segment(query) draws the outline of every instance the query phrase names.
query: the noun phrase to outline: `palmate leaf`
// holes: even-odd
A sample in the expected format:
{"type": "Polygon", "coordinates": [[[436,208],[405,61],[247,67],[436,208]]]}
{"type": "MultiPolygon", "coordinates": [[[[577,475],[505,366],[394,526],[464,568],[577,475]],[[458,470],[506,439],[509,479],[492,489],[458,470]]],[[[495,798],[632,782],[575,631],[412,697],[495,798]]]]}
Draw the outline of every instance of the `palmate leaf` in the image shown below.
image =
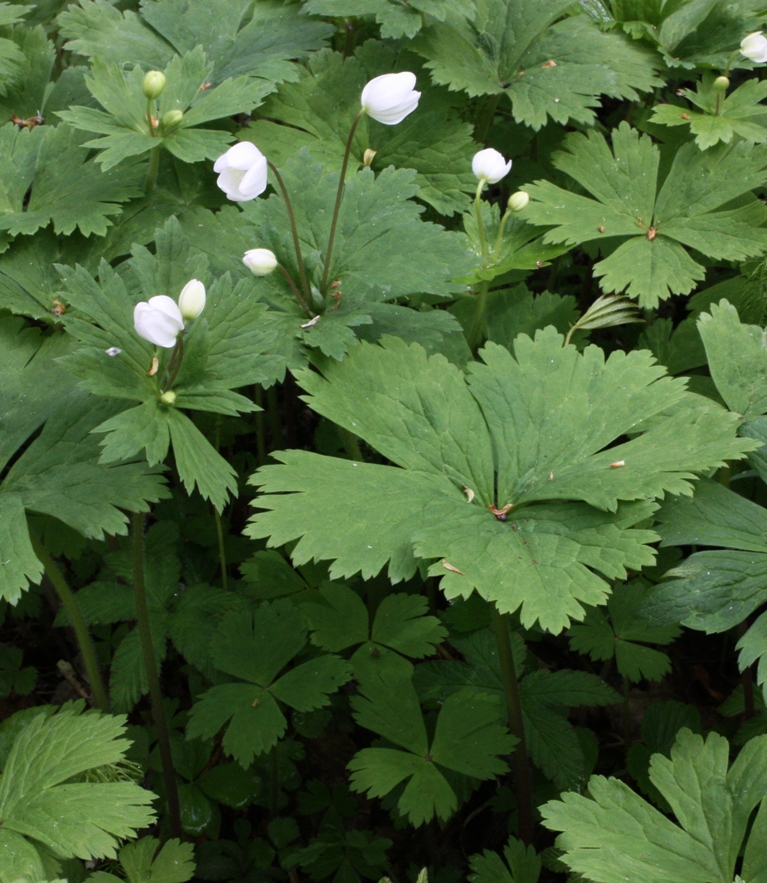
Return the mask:
{"type": "Polygon", "coordinates": [[[55,233],[70,234],[77,228],[87,237],[94,233],[103,237],[111,223],[110,217],[122,211],[121,203],[141,194],[144,172],[134,165],[128,165],[111,174],[103,173],[81,146],[88,137],[65,125],[36,127],[32,130],[21,130],[13,124],[8,124],[0,130],[0,144],[11,162],[5,163],[0,184],[0,230],[8,231],[12,235],[33,233],[52,222],[55,233]]]}
{"type": "MultiPolygon", "coordinates": [[[[183,843],[176,839],[170,839],[160,847],[160,841],[153,837],[145,837],[123,847],[118,854],[118,859],[129,883],[185,883],[193,877],[195,869],[194,848],[191,843],[183,843]]],[[[117,883],[123,878],[99,870],[89,878],[95,883],[117,883]]]]}
{"type": "Polygon", "coordinates": [[[526,845],[515,837],[510,837],[504,849],[505,864],[499,853],[486,850],[480,855],[475,855],[470,858],[470,870],[469,883],[538,883],[542,864],[541,859],[531,845],[526,845]]]}
{"type": "Polygon", "coordinates": [[[298,711],[310,711],[329,704],[329,696],[351,677],[351,669],[342,659],[333,655],[318,656],[298,665],[279,677],[279,673],[306,645],[307,632],[301,614],[290,602],[279,601],[263,604],[250,616],[236,610],[224,617],[212,641],[211,655],[216,668],[240,680],[214,686],[200,697],[190,713],[187,738],[211,738],[226,724],[227,729],[222,742],[225,751],[247,769],[256,756],[270,749],[286,733],[287,721],[280,707],[281,702],[298,711]]]}
{"type": "Polygon", "coordinates": [[[673,127],[689,125],[691,132],[696,135],[695,141],[702,150],[721,142],[730,143],[735,135],[747,140],[759,143],[767,140],[767,106],[760,104],[767,96],[767,84],[755,79],[749,79],[736,89],[724,97],[721,107],[717,113],[717,95],[722,95],[714,89],[715,74],[706,73],[698,83],[696,93],[688,89],[682,90],[684,95],[698,110],[693,110],[686,106],[666,103],[656,106],[650,121],[673,127]]]}
{"type": "Polygon", "coordinates": [[[767,147],[743,141],[733,145],[720,145],[702,153],[693,143],[681,145],[662,184],[658,188],[660,152],[647,135],[641,135],[624,122],[612,134],[612,152],[601,133],[571,134],[565,139],[565,150],[556,154],[553,162],[591,195],[582,196],[544,180],[525,187],[532,201],[520,216],[533,223],[553,227],[544,235],[544,242],[573,244],[603,239],[622,240],[616,249],[593,267],[604,292],[622,292],[638,298],[641,307],[652,308],[672,294],[688,294],[705,275],[704,267],[697,263],[685,248],[691,248],[713,258],[738,261],[767,251],[767,234],[761,226],[766,217],[763,207],[749,192],[767,181],[767,147]]]}
{"type": "Polygon", "coordinates": [[[157,473],[143,464],[121,462],[110,466],[100,464],[92,429],[116,410],[109,402],[95,400],[74,387],[74,378],[53,360],[70,351],[69,339],[59,334],[44,337],[15,318],[0,322],[2,389],[0,393],[0,469],[42,425],[42,430],[5,473],[0,488],[0,507],[3,511],[0,580],[0,596],[14,604],[30,581],[37,582],[43,569],[31,549],[25,510],[53,516],[86,536],[102,539],[105,533],[121,534],[127,531],[128,516],[121,510],[146,511],[149,503],[168,495],[157,473]]]}
{"type": "Polygon", "coordinates": [[[481,780],[493,778],[507,770],[507,764],[498,757],[512,752],[516,740],[498,723],[502,704],[495,698],[472,688],[462,689],[446,699],[439,714],[433,736],[430,741],[409,671],[367,676],[360,686],[360,694],[352,700],[355,716],[360,725],[377,733],[399,748],[380,747],[366,748],[358,752],[348,766],[352,773],[352,787],[358,791],[367,791],[370,797],[387,795],[402,782],[408,783],[398,799],[398,809],[416,828],[436,816],[445,821],[458,807],[458,798],[439,767],[481,780]]]}
{"type": "Polygon", "coordinates": [[[651,53],[618,32],[603,32],[586,16],[564,17],[570,0],[544,0],[531,4],[523,0],[474,0],[469,6],[470,14],[448,15],[445,22],[432,25],[413,39],[412,47],[425,57],[435,83],[447,85],[452,90],[464,90],[471,96],[507,94],[515,120],[538,130],[550,119],[563,125],[570,120],[591,124],[601,95],[637,100],[637,91],[648,91],[661,83],[656,77],[651,53]]]}
{"type": "MultiPolygon", "coordinates": [[[[561,833],[556,844],[563,852],[562,859],[571,870],[597,883],[621,883],[639,876],[648,883],[667,883],[669,879],[683,883],[731,883],[751,813],[761,801],[767,787],[767,736],[751,739],[728,770],[729,746],[724,736],[711,732],[706,740],[682,728],[669,758],[657,754],[652,757],[649,778],[669,803],[679,823],[675,824],[619,780],[595,775],[589,781],[589,797],[567,792],[560,801],[550,801],[541,808],[545,826],[561,833]]],[[[758,864],[757,850],[749,843],[746,848],[750,870],[758,864]]],[[[755,828],[759,846],[763,846],[763,818],[755,828]]]]}
{"type": "MultiPolygon", "coordinates": [[[[27,838],[59,858],[77,857],[83,859],[115,857],[118,839],[130,836],[153,821],[154,813],[149,806],[156,796],[131,782],[84,782],[81,777],[90,769],[112,765],[122,760],[131,743],[121,737],[125,728],[124,718],[96,714],[83,716],[63,711],[54,716],[38,715],[17,736],[5,766],[0,787],[0,818],[5,839],[0,845],[7,854],[23,838],[27,838]]],[[[5,856],[0,856],[0,862],[4,867],[5,856]]]]}
{"type": "Polygon", "coordinates": [[[639,613],[647,593],[647,586],[643,581],[638,580],[614,589],[605,609],[593,608],[589,610],[583,623],[572,626],[569,631],[570,647],[578,652],[586,653],[595,661],[606,661],[614,658],[619,674],[636,683],[642,679],[661,680],[671,669],[671,661],[665,653],[644,645],[649,644],[668,645],[679,635],[681,630],[674,624],[652,626],[639,613]]]}
{"type": "Polygon", "coordinates": [[[260,2],[254,6],[249,0],[217,0],[215,12],[215,27],[211,27],[211,8],[207,0],[143,0],[140,15],[130,11],[121,14],[108,0],[80,0],[79,6],[72,5],[58,17],[62,36],[68,40],[67,49],[87,57],[98,56],[106,61],[137,64],[144,69],[164,69],[176,53],[183,55],[201,46],[215,67],[213,84],[217,85],[229,77],[246,76],[271,83],[294,79],[299,73],[291,60],[306,58],[313,50],[322,48],[333,32],[332,26],[300,13],[295,5],[285,6],[276,2],[260,2]]]}
{"type": "Polygon", "coordinates": [[[354,462],[298,451],[275,455],[284,465],[263,467],[250,481],[264,488],[256,506],[269,511],[254,516],[247,532],[276,546],[299,539],[291,554],[295,563],[332,559],[331,579],[359,572],[369,579],[388,562],[391,580],[407,579],[415,572],[416,558],[431,559],[429,574],[439,576],[447,598],[468,597],[474,589],[505,611],[518,610],[526,628],[537,622],[556,633],[584,615],[582,604],[601,604],[609,590],[603,578],[625,577],[627,567],[638,569],[652,561],[653,532],[632,528],[655,509],[649,499],[670,492],[690,493],[695,472],[752,448],[754,442],[734,437],[738,418],[712,402],[685,392],[684,383],[665,377],[646,352],[613,353],[606,362],[598,347],[588,347],[582,356],[551,327],[531,338],[518,336],[514,354],[492,343],[481,352],[484,363],[471,363],[468,378],[442,358],[390,338],[380,347],[361,344],[340,364],[327,364],[324,377],[306,370],[297,374],[311,408],[362,438],[397,467],[354,462]],[[323,519],[307,523],[305,511],[323,512],[323,519]],[[507,520],[498,520],[488,508],[506,509],[507,520]],[[638,432],[630,441],[610,447],[621,435],[638,432]]]}
{"type": "Polygon", "coordinates": [[[362,17],[375,16],[376,21],[381,27],[381,36],[385,38],[413,37],[421,28],[426,16],[443,22],[448,12],[459,17],[469,14],[469,9],[459,0],[412,0],[406,5],[398,3],[397,0],[307,0],[303,6],[307,12],[321,15],[362,17]]]}
{"type": "Polygon", "coordinates": [[[306,145],[327,171],[339,173],[349,132],[359,106],[349,97],[360,93],[366,82],[376,76],[395,70],[412,69],[418,76],[418,88],[422,93],[417,111],[394,127],[381,124],[365,116],[358,126],[352,149],[352,171],[362,165],[366,148],[376,151],[370,167],[377,173],[390,165],[416,169],[417,197],[431,204],[440,214],[452,214],[465,208],[468,196],[477,186],[470,167],[475,147],[470,124],[459,122],[453,107],[455,100],[445,90],[431,85],[418,56],[403,56],[374,41],[367,41],[351,59],[327,50],[314,55],[298,82],[283,84],[258,111],[261,118],[250,124],[246,133],[279,168],[306,145]]]}

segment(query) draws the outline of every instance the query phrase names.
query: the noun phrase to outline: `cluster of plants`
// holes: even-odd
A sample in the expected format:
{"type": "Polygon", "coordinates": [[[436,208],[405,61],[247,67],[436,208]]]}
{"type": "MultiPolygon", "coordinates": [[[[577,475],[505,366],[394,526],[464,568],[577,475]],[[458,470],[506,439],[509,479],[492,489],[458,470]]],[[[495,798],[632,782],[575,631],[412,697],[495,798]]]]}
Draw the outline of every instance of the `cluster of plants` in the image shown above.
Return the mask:
{"type": "Polygon", "coordinates": [[[45,0],[0,7],[0,378],[0,883],[362,882],[767,883],[767,104],[767,2],[752,0],[45,0]]]}

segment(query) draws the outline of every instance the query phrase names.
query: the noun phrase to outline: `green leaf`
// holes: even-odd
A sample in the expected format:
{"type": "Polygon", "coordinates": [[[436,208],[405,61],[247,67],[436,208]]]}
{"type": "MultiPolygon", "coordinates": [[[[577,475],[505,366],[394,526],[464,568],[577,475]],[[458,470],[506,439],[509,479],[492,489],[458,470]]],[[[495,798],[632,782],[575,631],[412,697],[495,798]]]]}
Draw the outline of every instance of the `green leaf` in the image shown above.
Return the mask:
{"type": "Polygon", "coordinates": [[[5,766],[0,791],[0,816],[4,832],[14,832],[39,843],[59,856],[86,859],[115,856],[118,838],[134,836],[137,829],[145,827],[153,821],[154,813],[148,806],[155,796],[131,782],[76,781],[88,770],[121,762],[130,743],[121,738],[124,731],[124,718],[101,715],[78,716],[72,712],[62,712],[49,718],[44,715],[34,718],[18,735],[5,766]]]}
{"type": "Polygon", "coordinates": [[[407,5],[402,5],[393,0],[307,0],[303,8],[310,13],[340,17],[351,16],[358,17],[375,15],[375,20],[381,27],[381,35],[386,38],[413,37],[421,28],[424,15],[443,21],[448,13],[453,13],[459,16],[468,12],[459,0],[415,0],[407,5]]]}
{"type": "Polygon", "coordinates": [[[648,883],[662,883],[671,879],[684,883],[730,883],[751,813],[760,800],[767,780],[767,736],[751,740],[727,772],[729,748],[726,738],[712,732],[705,741],[684,728],[679,734],[670,759],[657,754],[652,757],[649,778],[667,800],[678,820],[678,825],[658,812],[619,780],[593,776],[589,784],[590,798],[572,793],[542,806],[545,827],[562,832],[556,843],[564,852],[562,859],[571,870],[599,883],[617,883],[632,875],[641,874],[648,883]]]}
{"type": "Polygon", "coordinates": [[[671,126],[689,125],[699,147],[704,150],[720,142],[729,143],[736,134],[744,139],[758,143],[767,140],[767,107],[759,103],[767,97],[767,85],[755,79],[746,80],[743,84],[722,99],[721,107],[717,109],[717,97],[722,95],[714,87],[715,75],[707,71],[697,85],[695,93],[688,89],[682,90],[683,94],[699,111],[674,104],[662,104],[655,107],[650,122],[671,126]]]}
{"type": "Polygon", "coordinates": [[[34,553],[29,535],[23,501],[18,494],[0,493],[0,548],[2,548],[2,561],[0,561],[0,598],[12,604],[16,604],[30,583],[39,583],[44,571],[43,566],[34,553]]]}
{"type": "Polygon", "coordinates": [[[227,78],[243,75],[272,83],[294,79],[298,73],[291,60],[306,58],[313,50],[321,48],[333,32],[331,26],[304,15],[293,5],[287,7],[275,2],[258,3],[253,9],[249,0],[220,0],[216,6],[216,28],[211,28],[210,7],[206,0],[149,0],[143,3],[140,16],[131,11],[121,13],[106,0],[80,0],[79,8],[73,4],[59,18],[62,36],[68,40],[67,49],[87,57],[97,56],[121,65],[126,63],[137,64],[144,69],[164,69],[176,53],[183,54],[201,46],[214,65],[216,85],[227,78]]]}
{"type": "Polygon", "coordinates": [[[521,335],[516,342],[516,356],[491,343],[482,352],[485,363],[472,363],[468,379],[439,355],[429,358],[421,348],[388,339],[384,347],[358,346],[342,364],[327,363],[324,377],[307,371],[297,374],[312,409],[359,436],[397,466],[356,463],[298,451],[276,455],[284,465],[265,467],[251,480],[265,489],[257,504],[268,512],[254,516],[247,533],[255,538],[269,537],[271,546],[299,540],[292,552],[294,563],[332,559],[330,578],[377,574],[388,560],[391,580],[408,579],[415,572],[415,558],[432,559],[429,575],[440,575],[447,598],[468,597],[474,589],[506,611],[519,609],[526,628],[538,619],[545,628],[558,631],[583,614],[582,604],[601,604],[608,587],[596,571],[612,579],[651,562],[652,532],[631,529],[653,510],[647,499],[670,491],[690,492],[693,474],[746,449],[750,442],[734,439],[735,418],[710,401],[686,393],[681,382],[667,378],[644,352],[613,353],[606,362],[602,350],[590,346],[582,356],[572,347],[562,348],[562,337],[549,328],[533,340],[521,335]],[[504,523],[487,510],[514,507],[504,523]],[[307,523],[305,511],[323,511],[324,520],[307,523]],[[614,439],[639,430],[630,441],[609,448],[614,439]],[[645,499],[629,506],[619,500],[645,499]]]}
{"type": "Polygon", "coordinates": [[[169,839],[159,849],[160,841],[153,837],[145,837],[133,843],[129,844],[119,851],[119,859],[130,883],[185,883],[193,877],[195,868],[193,844],[183,843],[177,839],[169,839]]]}
{"type": "Polygon", "coordinates": [[[0,183],[0,230],[7,230],[11,235],[34,233],[51,222],[56,233],[71,234],[77,227],[84,236],[96,235],[104,236],[112,222],[109,217],[122,211],[121,203],[141,194],[144,172],[134,165],[122,167],[119,172],[108,175],[101,171],[82,148],[86,136],[65,125],[53,127],[41,126],[29,131],[23,131],[11,123],[0,129],[0,143],[14,157],[10,167],[6,166],[6,179],[0,183]],[[30,185],[31,193],[27,201],[26,192],[30,185]],[[17,182],[10,179],[20,172],[17,182]]]}
{"type": "Polygon", "coordinates": [[[451,90],[465,90],[470,96],[506,94],[511,102],[514,120],[539,130],[549,118],[563,125],[571,120],[590,125],[595,118],[594,109],[600,107],[599,94],[636,100],[638,91],[648,91],[658,84],[653,55],[618,32],[603,32],[585,15],[565,17],[568,0],[542,0],[532,6],[522,0],[473,0],[474,14],[450,15],[445,23],[433,25],[413,40],[413,48],[425,56],[435,82],[448,85],[451,90]]]}
{"type": "Polygon", "coordinates": [[[600,608],[590,608],[583,623],[572,626],[568,632],[571,648],[581,653],[588,654],[595,662],[615,659],[619,674],[634,682],[644,679],[659,681],[671,670],[671,662],[667,654],[643,645],[648,644],[667,645],[680,635],[681,629],[675,625],[652,625],[639,614],[648,591],[646,585],[641,579],[622,586],[616,586],[606,605],[606,611],[600,608]]]}
{"type": "Polygon", "coordinates": [[[555,154],[554,163],[589,193],[588,197],[564,189],[548,181],[538,181],[527,187],[532,202],[520,215],[531,223],[553,227],[544,236],[544,242],[574,244],[602,239],[620,245],[594,267],[595,275],[603,277],[600,284],[605,293],[626,291],[644,307],[652,308],[672,294],[688,294],[704,276],[704,268],[683,248],[687,246],[716,259],[741,260],[764,253],[767,241],[761,226],[765,217],[761,206],[749,193],[764,182],[767,166],[767,148],[747,142],[718,146],[702,154],[693,144],[682,145],[676,153],[667,176],[658,188],[660,153],[648,136],[640,134],[624,122],[612,134],[612,152],[603,136],[594,131],[566,136],[565,151],[555,154]]]}
{"type": "Polygon", "coordinates": [[[730,410],[737,412],[747,420],[767,414],[767,344],[765,340],[765,330],[757,326],[742,324],[737,309],[723,299],[718,305],[712,304],[710,313],[702,313],[698,321],[698,330],[705,346],[710,372],[719,392],[730,410]]]}
{"type": "Polygon", "coordinates": [[[366,116],[359,122],[353,143],[351,173],[362,165],[366,148],[376,152],[370,167],[377,174],[390,165],[416,169],[417,196],[432,205],[439,213],[449,215],[463,210],[477,184],[469,166],[475,149],[470,124],[459,122],[454,108],[455,100],[442,89],[432,87],[416,56],[406,59],[379,43],[368,41],[350,59],[326,49],[313,57],[297,82],[282,84],[259,111],[260,118],[248,126],[248,136],[280,167],[303,147],[308,147],[313,157],[321,161],[326,171],[339,173],[348,135],[358,109],[357,103],[348,99],[350,95],[360,94],[366,82],[376,76],[406,67],[420,75],[418,87],[422,94],[418,109],[395,127],[383,125],[366,116]]]}
{"type": "Polygon", "coordinates": [[[475,855],[470,858],[470,883],[538,883],[541,870],[541,859],[531,845],[526,845],[514,837],[510,837],[504,849],[506,864],[498,853],[486,850],[480,855],[475,855]]]}
{"type": "Polygon", "coordinates": [[[440,767],[479,779],[490,779],[508,768],[497,756],[511,752],[516,741],[498,723],[500,704],[496,699],[471,688],[460,690],[446,700],[439,715],[430,745],[415,691],[408,672],[392,677],[391,673],[385,678],[368,678],[360,685],[361,695],[352,699],[356,718],[361,725],[378,733],[405,751],[388,748],[366,748],[358,752],[347,767],[352,770],[352,787],[358,791],[367,791],[370,796],[385,796],[401,782],[409,780],[398,801],[398,809],[417,827],[436,816],[445,819],[457,808],[457,797],[440,767]]]}

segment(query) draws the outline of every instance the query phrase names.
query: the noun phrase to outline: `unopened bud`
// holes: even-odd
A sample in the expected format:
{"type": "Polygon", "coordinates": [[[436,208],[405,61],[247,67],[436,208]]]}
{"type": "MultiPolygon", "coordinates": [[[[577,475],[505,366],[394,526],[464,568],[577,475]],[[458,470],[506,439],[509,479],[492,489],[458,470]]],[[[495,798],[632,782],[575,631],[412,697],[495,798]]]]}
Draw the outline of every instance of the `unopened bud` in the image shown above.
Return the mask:
{"type": "Polygon", "coordinates": [[[205,306],[206,300],[206,290],[204,284],[198,280],[192,279],[185,285],[180,294],[178,304],[182,317],[187,321],[195,319],[201,313],[205,306]]]}
{"type": "Polygon", "coordinates": [[[724,92],[729,88],[730,82],[728,77],[722,75],[716,78],[713,85],[714,89],[719,92],[724,92]]]}
{"type": "Polygon", "coordinates": [[[268,275],[276,269],[278,262],[276,257],[273,252],[268,249],[262,248],[255,248],[246,252],[242,260],[243,264],[256,276],[264,276],[268,275]]]}
{"type": "Polygon", "coordinates": [[[173,405],[175,402],[177,397],[175,392],[171,390],[163,393],[160,397],[160,401],[168,405],[173,405]]]}
{"type": "Polygon", "coordinates": [[[162,118],[162,125],[166,130],[174,128],[182,122],[183,118],[183,113],[181,110],[175,109],[167,112],[162,118]]]}
{"type": "Polygon", "coordinates": [[[166,84],[166,77],[161,71],[150,71],[145,74],[142,85],[143,93],[147,99],[151,100],[156,99],[162,94],[166,84]]]}
{"type": "Polygon", "coordinates": [[[369,148],[364,151],[363,159],[363,163],[365,167],[370,167],[375,156],[377,152],[369,148]]]}
{"type": "Polygon", "coordinates": [[[522,191],[517,191],[509,197],[508,204],[508,209],[514,212],[518,212],[524,209],[528,205],[530,198],[526,192],[522,191]]]}

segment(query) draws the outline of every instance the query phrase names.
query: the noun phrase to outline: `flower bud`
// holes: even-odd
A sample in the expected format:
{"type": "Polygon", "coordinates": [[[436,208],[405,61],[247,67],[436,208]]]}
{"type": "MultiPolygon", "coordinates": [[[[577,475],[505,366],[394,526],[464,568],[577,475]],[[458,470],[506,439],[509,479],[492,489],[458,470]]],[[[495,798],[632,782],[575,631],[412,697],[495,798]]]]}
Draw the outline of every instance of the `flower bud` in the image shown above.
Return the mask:
{"type": "Polygon", "coordinates": [[[146,98],[150,100],[157,99],[162,93],[166,84],[166,77],[161,71],[148,71],[143,78],[142,90],[146,98]]]}
{"type": "Polygon", "coordinates": [[[417,108],[421,93],[413,89],[416,84],[416,75],[406,71],[402,72],[386,74],[376,77],[367,83],[363,90],[361,97],[362,111],[381,123],[387,125],[396,125],[417,108]]]}
{"type": "Polygon", "coordinates": [[[503,156],[496,150],[492,148],[487,148],[476,153],[473,158],[472,163],[472,170],[477,178],[481,181],[491,184],[495,184],[508,174],[512,165],[512,160],[506,162],[503,156]]]}
{"type": "Polygon", "coordinates": [[[183,288],[179,296],[178,304],[182,317],[187,321],[195,319],[201,313],[205,306],[206,300],[206,290],[204,284],[198,280],[192,279],[183,288]]]}
{"type": "Polygon", "coordinates": [[[720,92],[725,92],[729,88],[730,82],[729,78],[725,76],[719,76],[714,80],[713,87],[715,91],[720,92]]]}
{"type": "Polygon", "coordinates": [[[177,397],[175,392],[171,390],[163,393],[160,397],[160,401],[168,405],[173,405],[175,402],[177,397]]]}
{"type": "Polygon", "coordinates": [[[177,127],[183,121],[183,112],[178,109],[173,109],[164,114],[161,121],[163,127],[167,130],[177,127]]]}
{"type": "Polygon", "coordinates": [[[273,252],[268,249],[262,248],[255,248],[247,251],[242,259],[243,264],[256,276],[264,276],[268,275],[274,271],[278,264],[277,258],[273,252]]]}
{"type": "Polygon", "coordinates": [[[509,197],[508,204],[507,202],[508,209],[514,212],[518,212],[524,209],[528,205],[530,198],[526,192],[522,191],[517,191],[509,197]]]}
{"type": "Polygon", "coordinates": [[[369,148],[365,150],[363,157],[363,165],[366,167],[370,167],[375,156],[377,152],[369,148]]]}
{"type": "Polygon", "coordinates": [[[753,62],[762,63],[767,61],[767,39],[763,35],[761,30],[748,35],[741,41],[740,48],[741,53],[747,58],[753,62]]]}
{"type": "Polygon", "coordinates": [[[184,322],[180,309],[174,300],[166,295],[158,295],[136,305],[134,312],[134,327],[137,334],[141,337],[158,346],[166,348],[171,348],[175,346],[178,335],[184,328],[184,322]]]}

